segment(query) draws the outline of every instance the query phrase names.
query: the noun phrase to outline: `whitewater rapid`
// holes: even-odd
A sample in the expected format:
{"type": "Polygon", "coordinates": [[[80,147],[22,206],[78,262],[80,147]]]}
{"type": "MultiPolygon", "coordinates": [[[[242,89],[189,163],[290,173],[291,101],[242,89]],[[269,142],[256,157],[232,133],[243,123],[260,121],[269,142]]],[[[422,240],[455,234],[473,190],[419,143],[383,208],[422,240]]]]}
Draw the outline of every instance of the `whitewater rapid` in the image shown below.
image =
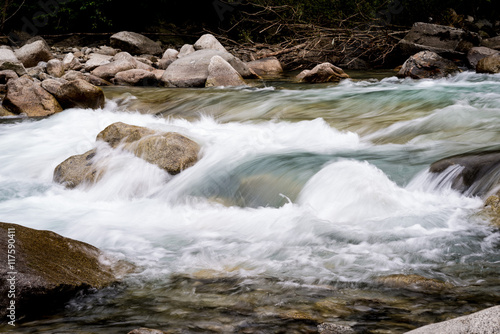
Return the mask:
{"type": "MultiPolygon", "coordinates": [[[[380,275],[415,272],[458,282],[458,278],[441,273],[442,262],[459,262],[480,251],[484,257],[494,253],[499,234],[492,236],[490,227],[482,221],[468,218],[482,205],[481,199],[465,197],[446,186],[436,188],[416,186],[414,177],[426,178],[425,164],[411,168],[398,161],[396,170],[392,159],[415,148],[410,144],[375,145],[372,139],[381,134],[376,132],[364,138],[355,132],[337,129],[321,118],[299,121],[221,122],[208,115],[193,120],[166,118],[119,110],[115,102],[109,101],[103,110],[72,109],[46,119],[1,125],[0,130],[0,210],[1,220],[39,229],[47,229],[91,244],[140,266],[145,279],[178,273],[191,274],[204,270],[212,270],[225,274],[253,277],[261,275],[312,282],[341,280],[363,281],[380,275]],[[109,124],[118,121],[162,131],[176,131],[198,142],[202,148],[200,162],[174,177],[129,153],[106,151],[109,171],[97,184],[83,186],[70,190],[52,182],[53,169],[68,157],[106,144],[94,142],[96,135],[109,124]]],[[[384,134],[391,136],[401,128],[419,125],[443,111],[437,110],[430,115],[411,121],[403,121],[388,127],[384,134]]]]}

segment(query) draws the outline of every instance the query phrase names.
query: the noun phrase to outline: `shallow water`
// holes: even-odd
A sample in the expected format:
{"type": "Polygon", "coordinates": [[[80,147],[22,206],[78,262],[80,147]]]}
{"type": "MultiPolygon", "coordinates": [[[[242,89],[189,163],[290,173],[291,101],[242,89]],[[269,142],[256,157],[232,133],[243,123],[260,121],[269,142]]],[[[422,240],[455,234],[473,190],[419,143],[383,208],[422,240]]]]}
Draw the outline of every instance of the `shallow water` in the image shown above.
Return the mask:
{"type": "Polygon", "coordinates": [[[478,214],[483,199],[463,196],[450,188],[450,181],[430,175],[427,170],[431,162],[454,154],[500,148],[500,76],[465,73],[447,79],[418,81],[365,74],[339,84],[298,85],[285,79],[254,83],[252,88],[220,89],[106,88],[107,104],[103,110],[72,109],[45,119],[0,124],[0,220],[52,231],[90,244],[137,265],[139,271],[126,277],[122,285],[73,299],[66,307],[40,320],[21,320],[16,333],[125,333],[137,327],[151,327],[178,333],[216,332],[267,333],[315,332],[317,324],[328,322],[351,325],[359,333],[400,333],[422,325],[482,309],[500,303],[500,231],[478,214]],[[109,158],[107,175],[96,184],[69,190],[51,181],[54,168],[68,157],[95,148],[95,136],[108,125],[117,121],[185,134],[202,145],[201,160],[175,177],[125,152],[113,152],[109,158]],[[378,278],[395,274],[414,274],[448,283],[441,291],[383,285],[378,278]]]}

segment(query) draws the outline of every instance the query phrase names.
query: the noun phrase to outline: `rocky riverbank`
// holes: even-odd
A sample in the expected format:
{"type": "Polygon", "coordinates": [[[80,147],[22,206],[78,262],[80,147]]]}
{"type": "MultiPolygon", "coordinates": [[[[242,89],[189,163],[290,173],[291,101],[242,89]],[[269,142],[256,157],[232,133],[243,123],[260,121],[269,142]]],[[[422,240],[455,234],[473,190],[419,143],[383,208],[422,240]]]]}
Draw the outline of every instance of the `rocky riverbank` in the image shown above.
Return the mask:
{"type": "MultiPolygon", "coordinates": [[[[172,48],[163,49],[158,42],[136,33],[124,31],[110,36],[108,45],[96,47],[51,47],[40,37],[33,38],[20,48],[12,48],[6,45],[0,46],[0,93],[2,97],[1,115],[47,116],[71,107],[100,108],[104,103],[104,97],[98,86],[115,85],[138,86],[193,87],[246,86],[245,80],[280,75],[285,69],[280,60],[295,53],[298,57],[302,51],[300,47],[269,53],[264,53],[243,48],[239,50],[231,49],[232,53],[212,35],[206,33],[192,44],[185,44],[177,50],[172,48]]],[[[398,76],[417,78],[434,78],[446,76],[463,70],[475,70],[481,73],[500,73],[500,41],[497,37],[483,39],[479,34],[456,28],[425,23],[415,23],[411,30],[396,44],[388,56],[394,64],[402,65],[398,76]]],[[[297,82],[335,82],[348,77],[334,58],[327,58],[322,61],[312,59],[307,69],[297,76],[297,82]],[[315,68],[320,63],[324,64],[315,68]]]]}

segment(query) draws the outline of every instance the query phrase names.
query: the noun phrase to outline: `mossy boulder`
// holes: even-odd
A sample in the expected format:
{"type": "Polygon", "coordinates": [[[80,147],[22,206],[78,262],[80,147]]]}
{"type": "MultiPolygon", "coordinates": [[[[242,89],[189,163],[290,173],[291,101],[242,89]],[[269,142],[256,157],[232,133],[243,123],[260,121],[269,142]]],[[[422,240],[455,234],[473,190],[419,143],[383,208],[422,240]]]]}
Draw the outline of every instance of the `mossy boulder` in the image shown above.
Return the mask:
{"type": "Polygon", "coordinates": [[[64,237],[53,232],[33,229],[16,224],[0,223],[0,252],[5,255],[5,260],[0,261],[0,278],[3,283],[0,286],[0,316],[5,319],[8,305],[14,299],[17,320],[24,316],[30,317],[42,313],[49,313],[53,310],[60,307],[79,292],[91,289],[100,289],[118,281],[119,277],[133,268],[130,264],[110,261],[106,255],[97,248],[86,243],[64,237]],[[9,264],[7,259],[8,249],[12,253],[14,261],[9,264]],[[12,293],[14,298],[6,298],[12,293]],[[15,284],[7,284],[7,282],[15,282],[15,284]],[[115,263],[110,265],[105,263],[115,263]]]}

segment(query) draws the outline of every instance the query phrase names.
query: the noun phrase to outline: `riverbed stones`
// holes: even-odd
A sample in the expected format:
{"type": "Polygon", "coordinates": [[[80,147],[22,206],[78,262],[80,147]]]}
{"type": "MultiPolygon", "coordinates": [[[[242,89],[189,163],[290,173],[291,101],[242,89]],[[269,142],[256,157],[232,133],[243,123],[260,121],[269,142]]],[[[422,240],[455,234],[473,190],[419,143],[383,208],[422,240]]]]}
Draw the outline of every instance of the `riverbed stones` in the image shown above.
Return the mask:
{"type": "Polygon", "coordinates": [[[48,92],[53,95],[55,95],[60,87],[65,83],[67,83],[67,80],[61,79],[49,79],[51,78],[44,80],[41,84],[42,88],[43,88],[48,92]]]}
{"type": "Polygon", "coordinates": [[[12,79],[16,79],[19,77],[15,71],[9,70],[4,70],[0,71],[0,84],[7,84],[8,81],[12,79]]]}
{"type": "Polygon", "coordinates": [[[111,36],[110,39],[111,46],[128,52],[132,54],[147,54],[158,55],[162,52],[161,48],[158,44],[147,37],[143,35],[133,32],[126,31],[122,31],[111,36]]]}
{"type": "Polygon", "coordinates": [[[250,77],[252,74],[245,63],[228,53],[215,50],[200,50],[178,59],[168,66],[162,79],[163,83],[169,87],[204,87],[208,76],[208,68],[212,58],[215,56],[219,56],[229,63],[242,77],[250,77]]]}
{"type": "Polygon", "coordinates": [[[227,51],[223,45],[211,34],[204,34],[195,42],[193,46],[195,50],[200,50],[209,49],[227,52],[227,51]]]}
{"type": "Polygon", "coordinates": [[[496,36],[491,38],[483,39],[481,43],[481,46],[483,46],[500,51],[500,36],[496,36]]]}
{"type": "Polygon", "coordinates": [[[86,81],[96,86],[108,86],[112,84],[110,82],[96,76],[89,73],[83,73],[79,71],[69,71],[60,79],[64,79],[68,81],[76,80],[77,79],[81,79],[86,81]]]}
{"type": "Polygon", "coordinates": [[[457,65],[453,62],[438,55],[437,53],[429,51],[422,51],[407,59],[398,73],[398,77],[409,77],[414,79],[435,78],[442,78],[455,73],[459,71],[457,65]]]}
{"type": "MultiPolygon", "coordinates": [[[[7,249],[9,242],[9,232],[11,232],[15,241],[16,258],[15,265],[16,316],[17,320],[24,316],[30,316],[60,307],[79,292],[91,289],[98,289],[109,285],[117,281],[124,272],[119,273],[113,269],[114,264],[110,265],[104,264],[103,259],[110,263],[116,263],[98,249],[88,244],[75,240],[63,237],[53,232],[32,229],[15,224],[5,223],[0,223],[0,250],[2,254],[8,254],[7,249]]],[[[5,320],[8,300],[7,296],[9,287],[7,283],[9,277],[7,265],[7,261],[0,261],[0,278],[3,282],[0,286],[0,294],[5,297],[0,298],[0,316],[5,320]]],[[[128,265],[127,270],[132,269],[128,265]]]]}
{"type": "Polygon", "coordinates": [[[495,334],[500,333],[500,306],[494,306],[472,314],[441,322],[424,326],[408,332],[405,334],[429,334],[427,333],[438,334],[495,334]]]}
{"type": "Polygon", "coordinates": [[[139,329],[135,329],[129,332],[128,334],[166,334],[168,333],[160,330],[147,328],[137,328],[139,329]]]}
{"type": "Polygon", "coordinates": [[[279,60],[275,57],[269,57],[261,59],[252,61],[247,63],[248,67],[252,70],[258,75],[265,75],[263,76],[272,75],[276,75],[282,73],[283,69],[279,60]]]}
{"type": "Polygon", "coordinates": [[[58,78],[63,76],[65,72],[63,64],[61,60],[57,59],[52,59],[47,62],[46,72],[50,75],[58,78]]]}
{"type": "Polygon", "coordinates": [[[64,69],[67,71],[68,70],[80,70],[82,67],[82,65],[78,58],[72,53],[69,53],[65,55],[62,61],[64,69]]]}
{"type": "Polygon", "coordinates": [[[0,49],[0,71],[3,70],[11,70],[15,72],[19,76],[26,74],[26,70],[24,66],[17,58],[12,50],[8,49],[0,49]]]}
{"type": "Polygon", "coordinates": [[[93,85],[86,81],[81,79],[77,79],[75,80],[69,81],[60,86],[55,95],[60,104],[64,109],[71,108],[85,108],[96,109],[104,107],[105,99],[102,89],[93,85]]]}
{"type": "Polygon", "coordinates": [[[109,55],[105,55],[97,53],[94,53],[90,54],[89,58],[84,65],[84,69],[89,72],[98,67],[99,66],[105,65],[110,63],[113,57],[109,55]]]}
{"type": "Polygon", "coordinates": [[[477,64],[476,71],[476,72],[481,73],[486,73],[493,74],[500,73],[500,53],[499,53],[480,59],[477,64]]]}
{"type": "Polygon", "coordinates": [[[408,275],[400,274],[395,274],[377,278],[376,281],[377,282],[392,288],[401,288],[411,290],[420,291],[428,293],[432,293],[439,292],[446,289],[453,287],[453,285],[449,283],[434,279],[427,278],[419,275],[412,274],[408,275]]]}
{"type": "Polygon", "coordinates": [[[242,86],[247,85],[239,73],[226,61],[222,57],[218,56],[213,56],[208,67],[208,76],[206,80],[205,86],[208,87],[231,86],[242,86]]]}
{"type": "Polygon", "coordinates": [[[318,330],[318,333],[323,334],[354,334],[356,333],[350,326],[331,323],[324,323],[317,326],[318,330]]]}
{"type": "Polygon", "coordinates": [[[25,45],[15,51],[16,58],[26,67],[31,67],[36,66],[39,62],[43,61],[47,61],[53,58],[51,50],[47,43],[42,39],[41,39],[25,45]]]}
{"type": "Polygon", "coordinates": [[[136,68],[137,66],[133,59],[126,60],[124,59],[120,59],[104,65],[98,67],[91,71],[91,74],[101,78],[102,79],[109,81],[118,73],[121,72],[136,68]]]}
{"type": "Polygon", "coordinates": [[[350,77],[340,68],[330,63],[326,62],[316,66],[311,70],[305,70],[298,74],[296,78],[301,82],[314,83],[339,82],[342,78],[343,80],[350,77]]]}
{"type": "Polygon", "coordinates": [[[467,59],[470,67],[474,69],[476,69],[477,65],[479,61],[480,60],[486,57],[499,53],[499,51],[485,47],[474,47],[468,52],[467,57],[467,59]]]}
{"type": "Polygon", "coordinates": [[[25,114],[29,117],[42,117],[51,115],[58,112],[62,111],[61,105],[58,102],[52,95],[42,88],[40,82],[35,82],[27,76],[22,77],[17,79],[11,80],[7,83],[7,92],[2,104],[7,110],[15,114],[25,114]]]}
{"type": "Polygon", "coordinates": [[[141,69],[129,69],[131,70],[124,71],[117,73],[112,81],[115,85],[142,86],[158,86],[159,82],[154,73],[152,72],[141,69]]]}

